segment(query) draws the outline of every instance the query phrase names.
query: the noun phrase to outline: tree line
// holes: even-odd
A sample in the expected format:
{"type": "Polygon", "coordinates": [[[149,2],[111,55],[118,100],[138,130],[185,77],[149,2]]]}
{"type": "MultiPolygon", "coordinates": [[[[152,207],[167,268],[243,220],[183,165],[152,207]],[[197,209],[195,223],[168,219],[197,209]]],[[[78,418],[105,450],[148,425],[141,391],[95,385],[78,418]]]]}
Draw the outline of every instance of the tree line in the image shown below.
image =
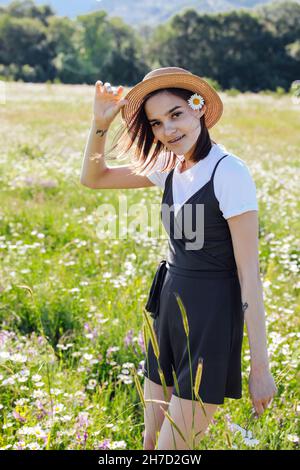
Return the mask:
{"type": "Polygon", "coordinates": [[[236,89],[244,91],[276,90],[278,86],[288,91],[293,81],[300,78],[300,4],[293,2],[279,2],[265,6],[253,11],[240,10],[216,14],[201,14],[192,9],[186,10],[181,14],[174,15],[169,21],[154,28],[135,29],[124,23],[120,17],[110,18],[103,10],[73,19],[56,16],[49,5],[38,6],[31,0],[21,1],[17,0],[4,7],[0,7],[0,80],[21,80],[29,82],[43,82],[47,81],[74,84],[86,83],[91,84],[100,79],[116,84],[131,86],[142,79],[147,72],[155,67],[176,65],[185,68],[198,75],[209,78],[219,89],[236,89]]]}

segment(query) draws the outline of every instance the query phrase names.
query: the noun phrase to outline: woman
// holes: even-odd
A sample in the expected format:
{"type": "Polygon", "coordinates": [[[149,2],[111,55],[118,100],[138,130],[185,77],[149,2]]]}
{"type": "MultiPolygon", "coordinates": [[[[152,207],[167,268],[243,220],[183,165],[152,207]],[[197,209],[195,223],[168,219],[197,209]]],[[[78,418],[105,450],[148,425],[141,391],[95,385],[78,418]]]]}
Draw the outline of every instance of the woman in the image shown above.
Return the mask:
{"type": "Polygon", "coordinates": [[[208,130],[220,119],[223,108],[219,94],[204,80],[179,67],[169,67],[153,70],[122,99],[122,87],[114,88],[108,83],[96,82],[94,116],[82,166],[81,183],[90,188],[136,188],[157,185],[164,189],[162,201],[162,220],[169,237],[169,249],[165,274],[159,295],[159,308],[153,324],[156,334],[160,352],[159,361],[167,386],[167,399],[160,379],[157,360],[150,341],[145,355],[144,390],[145,399],[167,401],[164,405],[158,402],[147,402],[145,413],[144,449],[189,449],[192,444],[192,431],[197,434],[196,445],[202,437],[219,405],[224,404],[224,398],[240,399],[242,394],[241,377],[241,354],[244,324],[246,320],[250,348],[251,366],[249,381],[249,391],[256,412],[259,416],[269,405],[277,390],[269,369],[262,285],[259,272],[258,247],[258,210],[254,183],[244,162],[210,139],[208,130]],[[136,149],[132,163],[135,171],[130,166],[108,167],[103,158],[107,132],[111,123],[121,109],[129,140],[125,153],[135,143],[136,149]],[[204,406],[194,407],[193,386],[199,361],[203,366],[199,394],[204,406]],[[180,309],[175,292],[179,296],[185,308],[189,326],[190,358],[180,309]],[[167,408],[170,415],[183,434],[178,433],[163,413],[167,408]],[[174,387],[174,372],[179,387],[174,387]]]}

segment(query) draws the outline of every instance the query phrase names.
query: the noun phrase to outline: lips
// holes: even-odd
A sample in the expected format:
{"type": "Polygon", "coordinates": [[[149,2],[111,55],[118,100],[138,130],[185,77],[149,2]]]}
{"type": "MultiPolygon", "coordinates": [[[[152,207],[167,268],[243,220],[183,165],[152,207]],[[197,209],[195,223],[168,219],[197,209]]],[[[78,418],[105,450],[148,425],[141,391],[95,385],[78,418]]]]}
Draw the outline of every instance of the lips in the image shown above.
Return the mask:
{"type": "Polygon", "coordinates": [[[173,144],[174,144],[181,141],[183,139],[184,135],[183,135],[175,139],[172,139],[174,140],[168,142],[168,143],[173,144]]]}

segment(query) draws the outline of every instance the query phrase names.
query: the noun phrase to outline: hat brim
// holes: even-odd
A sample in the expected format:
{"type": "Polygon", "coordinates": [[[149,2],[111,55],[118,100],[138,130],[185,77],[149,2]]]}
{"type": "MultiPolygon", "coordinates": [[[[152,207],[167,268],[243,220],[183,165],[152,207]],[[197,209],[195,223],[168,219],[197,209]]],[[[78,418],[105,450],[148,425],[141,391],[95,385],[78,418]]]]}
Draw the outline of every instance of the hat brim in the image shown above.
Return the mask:
{"type": "Polygon", "coordinates": [[[128,127],[132,117],[139,107],[144,97],[149,93],[157,89],[172,88],[181,88],[189,90],[194,93],[199,93],[204,99],[206,107],[205,116],[205,122],[208,129],[214,126],[220,118],[223,112],[223,104],[217,92],[204,80],[197,76],[190,73],[168,73],[163,75],[155,76],[140,82],[131,89],[125,97],[128,102],[126,105],[121,108],[121,116],[128,127]]]}

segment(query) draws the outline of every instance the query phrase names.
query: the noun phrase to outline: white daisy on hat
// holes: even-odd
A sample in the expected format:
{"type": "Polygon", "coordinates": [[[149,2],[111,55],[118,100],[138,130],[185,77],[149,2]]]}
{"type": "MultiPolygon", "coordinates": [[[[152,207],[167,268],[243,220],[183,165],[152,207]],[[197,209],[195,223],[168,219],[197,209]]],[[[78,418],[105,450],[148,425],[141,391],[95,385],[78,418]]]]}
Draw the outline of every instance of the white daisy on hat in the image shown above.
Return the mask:
{"type": "Polygon", "coordinates": [[[204,98],[200,95],[196,93],[189,98],[188,103],[192,109],[197,110],[197,109],[201,109],[205,103],[205,102],[204,98]]]}

